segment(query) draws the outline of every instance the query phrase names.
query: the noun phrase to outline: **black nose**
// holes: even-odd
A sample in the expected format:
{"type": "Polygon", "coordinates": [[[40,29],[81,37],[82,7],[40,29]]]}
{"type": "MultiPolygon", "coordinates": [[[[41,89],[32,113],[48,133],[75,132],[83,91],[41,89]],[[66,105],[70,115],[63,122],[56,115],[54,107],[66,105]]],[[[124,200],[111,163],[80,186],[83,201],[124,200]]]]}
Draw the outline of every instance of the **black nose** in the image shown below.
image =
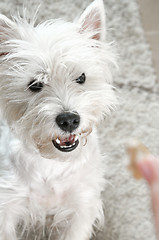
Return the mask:
{"type": "Polygon", "coordinates": [[[80,120],[80,116],[77,114],[69,112],[64,112],[60,114],[56,117],[56,122],[57,124],[60,128],[61,129],[66,132],[72,132],[79,126],[80,120]]]}

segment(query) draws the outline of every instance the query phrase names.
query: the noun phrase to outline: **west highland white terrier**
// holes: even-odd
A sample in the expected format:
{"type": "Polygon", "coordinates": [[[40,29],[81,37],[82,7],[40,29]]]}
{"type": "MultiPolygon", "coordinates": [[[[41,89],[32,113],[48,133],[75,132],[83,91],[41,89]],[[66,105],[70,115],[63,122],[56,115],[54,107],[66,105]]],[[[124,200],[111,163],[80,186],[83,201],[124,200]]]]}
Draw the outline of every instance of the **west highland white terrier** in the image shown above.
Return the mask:
{"type": "Polygon", "coordinates": [[[110,44],[105,44],[105,20],[104,5],[102,0],[95,0],[75,22],[71,23],[60,20],[50,20],[35,26],[35,21],[29,21],[19,16],[11,20],[0,14],[0,103],[1,115],[6,123],[1,125],[0,152],[0,240],[34,239],[83,240],[89,240],[93,233],[94,226],[103,224],[103,210],[101,194],[105,184],[105,170],[101,154],[99,149],[97,136],[95,128],[105,116],[109,114],[116,103],[116,99],[112,85],[111,66],[115,64],[115,59],[110,44]]]}

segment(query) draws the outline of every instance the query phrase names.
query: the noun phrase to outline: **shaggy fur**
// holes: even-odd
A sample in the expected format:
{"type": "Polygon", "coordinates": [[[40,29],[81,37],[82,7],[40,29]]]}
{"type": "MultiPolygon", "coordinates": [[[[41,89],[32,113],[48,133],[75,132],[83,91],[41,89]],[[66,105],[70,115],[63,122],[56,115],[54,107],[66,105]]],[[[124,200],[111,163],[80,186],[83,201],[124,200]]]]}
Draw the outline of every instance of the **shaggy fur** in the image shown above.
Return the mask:
{"type": "Polygon", "coordinates": [[[115,106],[116,100],[111,82],[111,66],[116,63],[110,45],[105,43],[105,30],[104,9],[102,0],[95,0],[73,24],[59,20],[51,20],[35,26],[34,21],[30,22],[19,17],[11,20],[0,14],[0,102],[1,114],[7,123],[3,126],[0,144],[0,240],[6,240],[29,239],[29,232],[33,231],[36,240],[45,236],[49,239],[68,240],[88,240],[92,235],[94,226],[103,224],[103,211],[101,195],[105,185],[104,170],[95,128],[101,121],[115,106]],[[62,130],[57,124],[56,118],[60,113],[78,113],[80,120],[79,126],[72,132],[62,130]],[[63,152],[56,148],[53,143],[58,140],[61,144],[71,139],[78,140],[79,144],[73,151],[63,152]],[[41,91],[33,92],[30,87],[35,83],[39,83],[43,86],[41,91]],[[87,80],[82,84],[78,84],[77,79],[84,73],[87,80]]]}

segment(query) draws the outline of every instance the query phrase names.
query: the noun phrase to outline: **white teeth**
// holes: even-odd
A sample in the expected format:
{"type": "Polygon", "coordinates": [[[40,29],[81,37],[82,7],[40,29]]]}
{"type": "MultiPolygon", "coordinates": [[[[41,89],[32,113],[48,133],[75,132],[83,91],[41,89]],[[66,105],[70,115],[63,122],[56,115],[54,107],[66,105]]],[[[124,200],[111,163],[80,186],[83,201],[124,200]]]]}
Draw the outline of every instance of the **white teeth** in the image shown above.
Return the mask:
{"type": "Polygon", "coordinates": [[[75,139],[76,142],[78,140],[78,136],[76,134],[75,139]]]}
{"type": "Polygon", "coordinates": [[[59,146],[62,148],[68,148],[73,146],[71,145],[67,146],[59,146]]]}
{"type": "Polygon", "coordinates": [[[74,146],[75,145],[77,140],[78,140],[79,136],[76,135],[74,139],[74,140],[73,144],[66,146],[68,145],[63,145],[62,147],[61,142],[60,140],[57,136],[56,140],[55,140],[58,145],[61,145],[60,147],[64,149],[64,148],[67,149],[65,148],[70,148],[74,146]]]}
{"type": "Polygon", "coordinates": [[[66,146],[59,146],[62,148],[70,148],[74,146],[75,145],[75,141],[72,145],[66,146]]]}
{"type": "Polygon", "coordinates": [[[57,137],[56,142],[58,144],[60,144],[60,141],[57,137]]]}

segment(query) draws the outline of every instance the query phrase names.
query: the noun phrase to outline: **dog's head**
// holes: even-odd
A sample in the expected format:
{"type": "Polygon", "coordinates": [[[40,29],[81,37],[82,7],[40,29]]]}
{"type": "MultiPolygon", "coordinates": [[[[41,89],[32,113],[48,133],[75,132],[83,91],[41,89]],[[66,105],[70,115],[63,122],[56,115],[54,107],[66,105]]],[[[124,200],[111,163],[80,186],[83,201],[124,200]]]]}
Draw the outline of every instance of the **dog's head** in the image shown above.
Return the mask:
{"type": "Polygon", "coordinates": [[[84,12],[78,20],[73,23],[70,23],[59,20],[51,20],[35,26],[33,23],[28,23],[25,19],[18,18],[11,20],[0,14],[0,107],[4,116],[19,138],[20,138],[28,145],[32,145],[39,149],[42,155],[48,158],[51,158],[62,153],[71,152],[82,147],[81,139],[90,133],[95,125],[97,125],[110,111],[113,107],[116,101],[111,83],[111,65],[115,63],[114,56],[111,50],[110,44],[105,44],[105,23],[104,8],[102,0],[95,0],[84,12]]]}

